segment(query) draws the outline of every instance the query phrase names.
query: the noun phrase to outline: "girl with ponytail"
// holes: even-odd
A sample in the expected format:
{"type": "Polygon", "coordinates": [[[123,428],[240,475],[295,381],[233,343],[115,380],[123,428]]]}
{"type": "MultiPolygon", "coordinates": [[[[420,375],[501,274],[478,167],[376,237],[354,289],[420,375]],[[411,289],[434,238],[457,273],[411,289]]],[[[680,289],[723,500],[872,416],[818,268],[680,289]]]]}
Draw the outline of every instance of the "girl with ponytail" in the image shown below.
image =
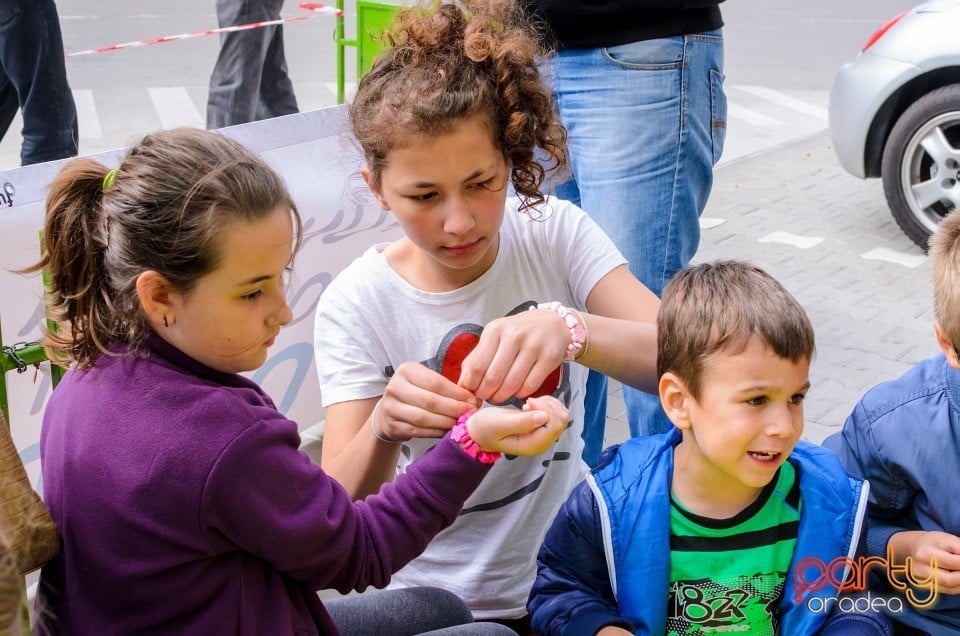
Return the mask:
{"type": "Polygon", "coordinates": [[[114,171],[89,158],[71,161],[50,186],[41,260],[33,269],[49,272],[49,314],[58,326],[44,337],[52,357],[71,366],[46,407],[40,442],[45,501],[62,536],[61,553],[41,569],[37,634],[417,634],[443,628],[438,634],[497,634],[486,625],[474,625],[457,597],[433,588],[353,597],[323,605],[315,591],[330,588],[344,592],[386,585],[392,573],[421,551],[432,536],[454,520],[464,501],[503,453],[536,455],[549,447],[566,425],[566,410],[555,400],[543,397],[522,414],[504,409],[477,414],[398,482],[358,504],[299,449],[298,426],[278,412],[268,394],[242,374],[261,366],[280,329],[292,320],[284,286],[301,238],[301,219],[282,178],[240,144],[214,132],[182,129],[151,134],[131,148],[114,171]]]}

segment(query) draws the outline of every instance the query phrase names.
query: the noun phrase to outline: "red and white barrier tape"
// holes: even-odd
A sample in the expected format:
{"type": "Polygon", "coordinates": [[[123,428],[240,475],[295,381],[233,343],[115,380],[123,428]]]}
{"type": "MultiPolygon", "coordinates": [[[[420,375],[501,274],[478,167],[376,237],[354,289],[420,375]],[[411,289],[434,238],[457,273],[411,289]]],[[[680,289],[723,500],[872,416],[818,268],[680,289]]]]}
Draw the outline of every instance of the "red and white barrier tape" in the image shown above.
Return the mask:
{"type": "Polygon", "coordinates": [[[215,34],[239,31],[286,23],[308,20],[328,15],[342,16],[344,11],[315,2],[302,2],[299,7],[315,12],[313,14],[245,24],[236,26],[211,29],[192,33],[164,36],[102,47],[78,52],[69,53],[64,57],[70,57],[107,52],[168,42],[215,34]]]}

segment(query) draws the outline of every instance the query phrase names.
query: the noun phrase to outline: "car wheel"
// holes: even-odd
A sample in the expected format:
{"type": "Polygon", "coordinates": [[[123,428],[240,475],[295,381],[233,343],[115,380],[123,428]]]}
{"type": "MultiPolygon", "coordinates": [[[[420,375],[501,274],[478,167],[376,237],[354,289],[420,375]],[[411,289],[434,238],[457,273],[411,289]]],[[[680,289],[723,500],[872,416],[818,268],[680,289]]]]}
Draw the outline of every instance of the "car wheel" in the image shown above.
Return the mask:
{"type": "Polygon", "coordinates": [[[953,84],[933,91],[920,98],[900,116],[893,128],[884,149],[881,171],[885,195],[892,213],[899,226],[908,237],[925,250],[930,236],[944,216],[960,206],[960,84],[953,84]]]}

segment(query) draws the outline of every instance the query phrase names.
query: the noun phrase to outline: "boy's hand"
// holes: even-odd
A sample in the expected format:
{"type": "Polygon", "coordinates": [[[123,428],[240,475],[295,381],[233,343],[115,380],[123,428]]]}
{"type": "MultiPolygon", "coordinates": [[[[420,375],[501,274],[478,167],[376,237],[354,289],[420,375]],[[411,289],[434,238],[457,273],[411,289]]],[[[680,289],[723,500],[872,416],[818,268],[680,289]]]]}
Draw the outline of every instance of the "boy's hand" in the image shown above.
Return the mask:
{"type": "Polygon", "coordinates": [[[596,634],[596,636],[633,636],[633,633],[623,628],[616,626],[605,626],[599,630],[596,634]]]}
{"type": "Polygon", "coordinates": [[[936,576],[938,593],[951,595],[960,594],[960,537],[948,533],[936,531],[906,531],[896,533],[890,538],[889,545],[898,564],[902,564],[907,556],[913,557],[912,570],[919,579],[929,579],[932,575],[936,576]],[[936,572],[930,567],[931,559],[936,559],[936,572]]]}
{"type": "Polygon", "coordinates": [[[532,456],[540,455],[548,449],[559,437],[567,427],[569,412],[557,399],[549,396],[528,399],[521,411],[513,408],[489,407],[478,411],[466,421],[466,425],[471,438],[485,451],[532,456]]]}
{"type": "Polygon", "coordinates": [[[563,361],[570,338],[570,332],[563,320],[555,311],[544,310],[524,311],[514,315],[494,320],[484,327],[477,345],[462,363],[459,385],[487,401],[498,403],[504,402],[513,397],[525,398],[533,394],[556,367],[563,361]]]}
{"type": "Polygon", "coordinates": [[[477,408],[482,404],[474,394],[421,364],[413,362],[405,362],[399,366],[386,387],[378,409],[373,414],[376,418],[374,425],[380,434],[393,441],[406,441],[412,438],[439,438],[454,426],[459,415],[469,410],[477,408]]]}

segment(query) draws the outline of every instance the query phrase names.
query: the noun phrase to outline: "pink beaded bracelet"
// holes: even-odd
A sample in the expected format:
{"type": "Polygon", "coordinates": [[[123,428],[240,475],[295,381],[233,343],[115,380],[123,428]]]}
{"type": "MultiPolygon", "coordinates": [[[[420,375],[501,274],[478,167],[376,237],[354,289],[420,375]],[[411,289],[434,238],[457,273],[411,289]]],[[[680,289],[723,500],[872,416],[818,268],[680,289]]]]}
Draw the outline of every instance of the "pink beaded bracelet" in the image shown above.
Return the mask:
{"type": "Polygon", "coordinates": [[[501,456],[501,452],[492,452],[481,450],[480,446],[472,439],[466,425],[467,420],[477,411],[470,410],[459,416],[457,422],[451,431],[451,437],[454,442],[458,443],[467,455],[481,463],[486,464],[491,464],[497,461],[501,456]]]}
{"type": "Polygon", "coordinates": [[[544,309],[555,311],[563,320],[570,333],[570,343],[566,346],[565,359],[573,361],[577,360],[585,354],[589,345],[589,336],[585,322],[580,312],[564,306],[558,302],[554,301],[540,304],[529,309],[544,309]]]}

